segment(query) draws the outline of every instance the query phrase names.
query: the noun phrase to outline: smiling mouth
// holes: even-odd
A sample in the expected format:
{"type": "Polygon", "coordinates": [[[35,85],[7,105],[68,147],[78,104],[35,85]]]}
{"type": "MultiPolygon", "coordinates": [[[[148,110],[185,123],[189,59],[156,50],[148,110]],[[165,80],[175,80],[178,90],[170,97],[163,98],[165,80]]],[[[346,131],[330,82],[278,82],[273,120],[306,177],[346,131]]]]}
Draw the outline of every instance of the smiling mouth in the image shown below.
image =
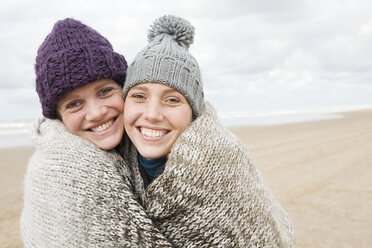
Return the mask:
{"type": "Polygon", "coordinates": [[[138,129],[140,130],[139,131],[145,136],[151,138],[155,138],[160,137],[166,134],[169,131],[163,130],[158,130],[150,129],[142,127],[138,129]]]}
{"type": "Polygon", "coordinates": [[[101,132],[107,129],[113,124],[114,120],[115,119],[111,119],[111,120],[97,127],[91,128],[90,130],[94,132],[101,132]]]}

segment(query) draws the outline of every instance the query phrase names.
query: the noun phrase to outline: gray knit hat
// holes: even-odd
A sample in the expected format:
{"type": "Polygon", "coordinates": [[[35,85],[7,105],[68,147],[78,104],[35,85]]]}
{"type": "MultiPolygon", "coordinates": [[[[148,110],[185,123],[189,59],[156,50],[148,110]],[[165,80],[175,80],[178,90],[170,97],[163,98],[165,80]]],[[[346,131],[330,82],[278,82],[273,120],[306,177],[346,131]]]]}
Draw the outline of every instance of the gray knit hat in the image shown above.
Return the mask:
{"type": "Polygon", "coordinates": [[[142,83],[161,83],[173,88],[180,92],[188,101],[193,112],[193,119],[197,118],[201,113],[204,107],[204,95],[200,70],[197,61],[188,51],[189,46],[193,43],[194,33],[194,28],[191,23],[179,17],[170,15],[166,15],[155,20],[148,33],[148,40],[149,44],[138,54],[133,62],[128,68],[126,81],[123,90],[123,95],[125,99],[128,92],[132,87],[142,83]]]}

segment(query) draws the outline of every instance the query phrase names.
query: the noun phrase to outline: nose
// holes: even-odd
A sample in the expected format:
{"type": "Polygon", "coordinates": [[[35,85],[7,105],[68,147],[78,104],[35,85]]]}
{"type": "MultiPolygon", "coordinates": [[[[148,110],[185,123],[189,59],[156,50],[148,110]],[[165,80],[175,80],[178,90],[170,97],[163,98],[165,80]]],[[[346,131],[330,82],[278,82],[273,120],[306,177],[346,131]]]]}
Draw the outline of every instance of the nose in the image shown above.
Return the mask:
{"type": "Polygon", "coordinates": [[[89,121],[94,122],[99,121],[105,118],[107,111],[107,106],[99,102],[100,101],[90,100],[92,101],[88,101],[86,105],[86,119],[89,121]]]}
{"type": "Polygon", "coordinates": [[[152,101],[151,101],[146,104],[146,107],[144,111],[144,117],[147,121],[152,122],[158,122],[163,120],[164,119],[163,112],[161,106],[161,105],[156,102],[152,101]]]}

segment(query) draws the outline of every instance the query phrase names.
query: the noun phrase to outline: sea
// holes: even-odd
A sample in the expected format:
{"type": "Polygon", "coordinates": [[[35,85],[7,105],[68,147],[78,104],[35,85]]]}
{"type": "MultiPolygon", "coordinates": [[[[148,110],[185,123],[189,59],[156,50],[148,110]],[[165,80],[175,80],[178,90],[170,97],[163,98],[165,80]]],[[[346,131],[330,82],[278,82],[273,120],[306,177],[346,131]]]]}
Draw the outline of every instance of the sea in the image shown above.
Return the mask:
{"type": "MultiPolygon", "coordinates": [[[[366,109],[372,109],[372,105],[360,105],[358,106],[319,107],[314,108],[292,109],[270,110],[259,110],[219,111],[217,110],[218,115],[222,124],[228,127],[235,126],[263,126],[284,124],[291,123],[307,122],[311,121],[331,119],[340,118],[344,118],[341,113],[351,111],[366,109]]],[[[33,145],[30,138],[30,133],[37,119],[33,120],[1,121],[0,122],[0,148],[7,148],[33,145]]]]}

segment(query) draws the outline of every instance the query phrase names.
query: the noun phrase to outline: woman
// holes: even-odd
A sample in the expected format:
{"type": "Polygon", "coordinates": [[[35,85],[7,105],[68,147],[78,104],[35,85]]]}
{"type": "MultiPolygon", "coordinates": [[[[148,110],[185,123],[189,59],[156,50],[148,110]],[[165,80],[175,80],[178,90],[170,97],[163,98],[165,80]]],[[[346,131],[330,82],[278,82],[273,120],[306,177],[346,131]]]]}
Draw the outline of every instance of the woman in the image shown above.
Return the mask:
{"type": "Polygon", "coordinates": [[[139,203],[141,200],[133,183],[135,179],[130,167],[116,151],[123,135],[123,114],[124,102],[122,98],[122,87],[126,74],[127,64],[123,56],[115,52],[107,39],[91,28],[74,19],[66,19],[57,22],[38,50],[35,67],[36,75],[36,87],[41,103],[44,117],[36,124],[32,137],[36,150],[28,165],[24,183],[24,207],[21,218],[21,234],[25,247],[171,247],[171,245],[152,223],[139,203]]]}
{"type": "Polygon", "coordinates": [[[124,152],[131,164],[139,163],[139,169],[133,172],[141,174],[145,188],[145,203],[148,214],[169,240],[177,247],[294,247],[294,232],[292,224],[287,215],[263,184],[262,180],[246,149],[237,138],[221,125],[212,106],[204,102],[202,83],[198,64],[194,57],[188,52],[188,48],[193,41],[194,29],[188,21],[174,16],[164,16],[155,21],[148,34],[149,44],[136,57],[133,63],[129,66],[126,82],[123,89],[123,94],[125,98],[124,121],[126,132],[138,151],[138,156],[128,148],[124,152]]]}

